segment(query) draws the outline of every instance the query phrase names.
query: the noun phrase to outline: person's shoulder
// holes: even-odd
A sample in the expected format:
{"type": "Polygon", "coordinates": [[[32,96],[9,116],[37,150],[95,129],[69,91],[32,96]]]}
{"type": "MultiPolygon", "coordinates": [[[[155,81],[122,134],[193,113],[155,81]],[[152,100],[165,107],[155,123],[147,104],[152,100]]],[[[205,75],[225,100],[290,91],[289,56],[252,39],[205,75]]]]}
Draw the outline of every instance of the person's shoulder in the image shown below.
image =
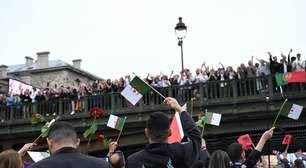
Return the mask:
{"type": "Polygon", "coordinates": [[[52,164],[53,158],[54,157],[48,157],[44,159],[34,163],[31,165],[30,164],[30,168],[41,168],[46,166],[44,165],[50,165],[51,162],[52,164]]]}
{"type": "Polygon", "coordinates": [[[140,150],[140,151],[134,153],[130,155],[127,159],[129,161],[137,160],[141,158],[143,155],[145,151],[144,150],[140,150]]]}
{"type": "Polygon", "coordinates": [[[109,165],[108,162],[105,161],[105,160],[95,157],[82,154],[82,160],[86,160],[86,161],[91,163],[94,164],[100,165],[106,167],[109,165]]]}

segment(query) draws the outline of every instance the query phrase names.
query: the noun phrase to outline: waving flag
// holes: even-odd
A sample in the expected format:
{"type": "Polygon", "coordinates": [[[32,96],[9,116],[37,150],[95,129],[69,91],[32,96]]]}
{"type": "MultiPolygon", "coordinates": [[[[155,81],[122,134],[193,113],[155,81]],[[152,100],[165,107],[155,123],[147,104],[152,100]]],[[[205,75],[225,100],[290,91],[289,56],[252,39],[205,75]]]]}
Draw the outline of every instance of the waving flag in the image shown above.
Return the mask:
{"type": "Polygon", "coordinates": [[[249,150],[252,145],[254,145],[254,144],[249,134],[244,134],[246,135],[242,135],[237,139],[239,140],[237,140],[239,144],[241,144],[243,149],[245,150],[249,150]]]}
{"type": "Polygon", "coordinates": [[[279,73],[275,74],[275,79],[277,83],[278,86],[286,85],[287,83],[291,83],[306,82],[306,71],[302,71],[304,72],[290,72],[283,74],[285,73],[279,73]]]}
{"type": "Polygon", "coordinates": [[[222,115],[217,113],[210,112],[206,112],[205,115],[205,123],[208,124],[218,126],[220,125],[220,123],[222,115]]]}
{"type": "Polygon", "coordinates": [[[184,137],[184,133],[181,122],[180,115],[178,112],[176,112],[173,118],[170,126],[171,131],[171,135],[172,136],[168,137],[168,143],[171,144],[177,142],[181,142],[182,138],[184,137]]]}
{"type": "Polygon", "coordinates": [[[116,129],[120,131],[123,129],[126,119],[126,117],[122,118],[119,117],[111,114],[108,121],[107,126],[111,128],[116,129]]]}
{"type": "Polygon", "coordinates": [[[121,95],[127,99],[131,104],[135,105],[143,96],[146,93],[150,90],[150,87],[142,80],[139,77],[135,76],[132,80],[124,89],[121,93],[121,95]]]}
{"type": "Polygon", "coordinates": [[[303,106],[297,105],[298,104],[293,104],[288,102],[287,101],[281,111],[281,115],[282,115],[295,120],[299,120],[298,119],[300,115],[303,110],[303,106]]]}
{"type": "Polygon", "coordinates": [[[284,136],[286,137],[283,138],[282,144],[285,145],[289,145],[291,143],[292,139],[292,135],[288,134],[284,136]]]}

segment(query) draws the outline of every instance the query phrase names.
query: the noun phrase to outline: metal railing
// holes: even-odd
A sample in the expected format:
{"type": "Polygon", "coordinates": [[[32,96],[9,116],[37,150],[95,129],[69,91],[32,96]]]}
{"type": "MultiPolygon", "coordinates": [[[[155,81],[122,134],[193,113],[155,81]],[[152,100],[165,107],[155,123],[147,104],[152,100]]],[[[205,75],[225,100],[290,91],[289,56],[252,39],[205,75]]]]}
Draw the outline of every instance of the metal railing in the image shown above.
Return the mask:
{"type": "MultiPolygon", "coordinates": [[[[33,113],[38,113],[44,116],[59,115],[64,115],[68,116],[74,110],[76,111],[76,115],[82,114],[87,115],[92,107],[99,107],[109,112],[122,111],[133,108],[141,108],[142,110],[148,108],[154,109],[155,106],[162,104],[163,100],[157,93],[151,91],[144,95],[142,100],[134,107],[123,98],[120,94],[120,92],[115,92],[89,96],[84,96],[77,100],[66,98],[57,99],[39,102],[23,104],[17,104],[10,106],[0,106],[0,123],[11,122],[18,120],[30,120],[33,113]]],[[[237,103],[237,102],[251,99],[256,100],[260,98],[279,96],[281,91],[280,87],[277,87],[273,77],[271,76],[265,76],[263,77],[249,78],[245,80],[235,80],[213,81],[209,81],[205,83],[201,83],[190,85],[165,87],[156,89],[165,96],[169,96],[174,97],[182,103],[186,102],[192,98],[201,105],[207,105],[215,103],[221,104],[224,103],[237,103]]],[[[283,93],[301,93],[302,90],[306,94],[306,83],[295,83],[282,87],[283,93]]]]}

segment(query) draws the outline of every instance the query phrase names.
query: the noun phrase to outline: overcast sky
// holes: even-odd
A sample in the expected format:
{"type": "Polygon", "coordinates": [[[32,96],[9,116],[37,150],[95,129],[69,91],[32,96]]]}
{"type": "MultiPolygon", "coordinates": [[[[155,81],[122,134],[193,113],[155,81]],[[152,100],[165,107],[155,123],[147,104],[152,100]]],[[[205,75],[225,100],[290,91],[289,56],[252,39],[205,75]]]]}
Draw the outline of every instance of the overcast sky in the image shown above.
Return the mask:
{"type": "Polygon", "coordinates": [[[306,35],[306,0],[184,0],[0,0],[0,64],[10,65],[15,64],[21,64],[25,62],[24,56],[30,56],[36,59],[36,52],[45,51],[51,51],[50,60],[60,59],[70,63],[74,59],[82,59],[82,68],[104,78],[116,78],[134,72],[143,76],[147,73],[156,74],[163,73],[168,74],[173,70],[177,72],[181,69],[180,52],[174,30],[179,16],[183,16],[183,21],[187,26],[188,32],[184,42],[184,58],[185,66],[193,70],[201,65],[204,60],[209,66],[218,67],[219,60],[225,65],[232,65],[236,66],[243,62],[246,63],[252,55],[258,58],[267,58],[266,52],[271,51],[273,55],[287,54],[291,47],[294,54],[300,52],[305,59],[306,35]]]}

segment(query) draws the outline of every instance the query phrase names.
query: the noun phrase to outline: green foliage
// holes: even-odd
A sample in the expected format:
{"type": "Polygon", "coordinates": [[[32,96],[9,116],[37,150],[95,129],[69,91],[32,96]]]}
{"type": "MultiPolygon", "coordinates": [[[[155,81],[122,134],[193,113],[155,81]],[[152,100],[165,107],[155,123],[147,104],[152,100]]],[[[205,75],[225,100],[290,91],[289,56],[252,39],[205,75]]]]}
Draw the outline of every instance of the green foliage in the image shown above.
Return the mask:
{"type": "Polygon", "coordinates": [[[110,137],[109,139],[105,138],[103,141],[103,145],[106,147],[108,147],[112,141],[112,139],[110,137]]]}
{"type": "Polygon", "coordinates": [[[89,128],[83,133],[83,137],[86,138],[95,134],[98,128],[97,127],[96,123],[94,121],[93,123],[90,128],[89,128]]]}
{"type": "Polygon", "coordinates": [[[196,123],[196,124],[201,130],[205,125],[205,116],[202,116],[196,123]]]}

